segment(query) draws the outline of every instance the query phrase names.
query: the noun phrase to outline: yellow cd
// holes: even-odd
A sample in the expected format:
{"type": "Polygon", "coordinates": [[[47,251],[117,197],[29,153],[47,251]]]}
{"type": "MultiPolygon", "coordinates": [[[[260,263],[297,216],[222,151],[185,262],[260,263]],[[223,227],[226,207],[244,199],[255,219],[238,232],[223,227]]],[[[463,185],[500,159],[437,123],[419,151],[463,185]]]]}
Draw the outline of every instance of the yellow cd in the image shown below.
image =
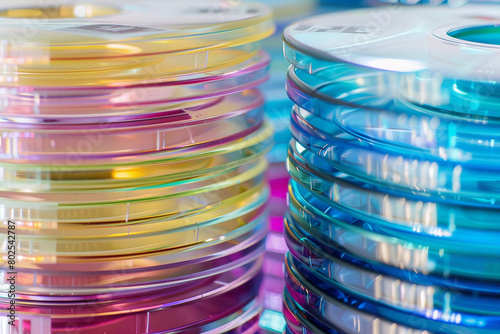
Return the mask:
{"type": "Polygon", "coordinates": [[[94,160],[88,163],[72,164],[65,161],[51,163],[44,165],[37,165],[30,161],[15,163],[0,163],[0,177],[3,181],[0,185],[0,191],[23,191],[31,193],[36,192],[65,191],[106,190],[149,185],[161,182],[170,182],[176,179],[188,179],[210,173],[224,171],[245,164],[262,156],[268,151],[271,144],[272,129],[267,124],[257,131],[239,140],[221,144],[188,151],[183,154],[152,155],[147,159],[143,156],[139,156],[140,161],[134,158],[126,159],[107,160],[105,164],[96,164],[94,160]]]}
{"type": "MultiPolygon", "coordinates": [[[[62,71],[84,71],[125,66],[135,66],[137,62],[143,63],[157,59],[166,55],[187,54],[194,54],[207,60],[210,50],[228,48],[253,42],[269,36],[273,31],[270,9],[265,5],[209,0],[159,1],[151,0],[130,0],[126,2],[115,0],[97,0],[82,2],[73,0],[44,5],[42,1],[30,0],[20,2],[16,0],[7,0],[0,3],[0,33],[2,57],[0,61],[7,65],[14,65],[11,69],[17,72],[43,72],[50,68],[51,72],[62,71]]],[[[186,66],[194,66],[191,57],[186,56],[186,66]]]]}

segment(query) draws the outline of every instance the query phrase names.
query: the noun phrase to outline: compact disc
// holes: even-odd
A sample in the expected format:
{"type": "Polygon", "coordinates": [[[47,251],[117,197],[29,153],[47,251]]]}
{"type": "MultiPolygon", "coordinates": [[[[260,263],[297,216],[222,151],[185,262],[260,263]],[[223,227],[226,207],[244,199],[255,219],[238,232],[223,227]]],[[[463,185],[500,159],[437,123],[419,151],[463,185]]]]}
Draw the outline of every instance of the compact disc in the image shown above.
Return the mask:
{"type": "MultiPolygon", "coordinates": [[[[317,272],[329,279],[339,282],[352,275],[337,276],[343,273],[342,267],[353,269],[353,276],[359,277],[369,273],[374,273],[375,277],[383,278],[389,285],[377,287],[379,292],[387,288],[387,294],[377,294],[381,300],[392,300],[392,303],[405,307],[415,308],[436,307],[448,307],[468,313],[493,314],[489,308],[492,304],[497,303],[497,299],[500,295],[500,286],[497,281],[491,280],[486,283],[484,280],[473,277],[461,277],[449,274],[445,277],[433,274],[425,274],[412,269],[397,268],[380,262],[372,261],[358,257],[344,247],[344,243],[333,242],[329,245],[320,234],[333,230],[341,232],[333,223],[322,221],[317,217],[312,221],[305,223],[297,218],[298,214],[288,215],[285,221],[285,240],[293,256],[317,272]],[[392,294],[394,288],[387,282],[393,282],[405,289],[406,284],[411,287],[411,293],[419,290],[421,294],[425,294],[427,302],[422,304],[420,300],[411,298],[407,300],[402,297],[392,294]],[[316,229],[324,226],[324,224],[330,224],[331,228],[321,232],[316,229]],[[453,296],[447,301],[447,296],[453,296]],[[312,225],[307,227],[307,223],[312,225]]],[[[361,281],[355,279],[344,283],[347,288],[351,288],[355,291],[369,295],[373,295],[372,288],[376,287],[367,280],[361,281]],[[367,282],[365,287],[358,286],[358,282],[367,282]]],[[[362,241],[355,238],[350,238],[346,233],[346,237],[353,242],[362,241]]]]}
{"type": "MultiPolygon", "coordinates": [[[[103,90],[121,87],[137,87],[149,85],[167,84],[186,76],[201,77],[207,74],[223,73],[227,68],[235,67],[249,61],[259,54],[260,47],[258,42],[251,43],[213,50],[208,58],[207,51],[198,51],[194,53],[177,53],[158,56],[154,59],[143,63],[137,58],[130,59],[128,64],[117,67],[103,69],[97,72],[90,70],[79,72],[75,70],[63,71],[46,71],[38,72],[22,71],[15,65],[5,66],[0,76],[0,81],[5,92],[17,91],[29,94],[34,94],[38,92],[42,95],[56,95],[58,89],[60,94],[68,95],[70,93],[83,95],[86,89],[92,89],[95,93],[99,87],[103,90]]],[[[76,68],[78,62],[71,68],[76,68]]]]}
{"type": "MultiPolygon", "coordinates": [[[[340,268],[348,263],[362,270],[366,269],[388,277],[395,277],[400,283],[408,281],[416,286],[433,287],[435,305],[441,305],[439,300],[444,294],[438,292],[446,289],[451,294],[457,294],[450,303],[459,308],[463,307],[460,301],[469,299],[469,307],[462,308],[467,310],[478,308],[473,312],[486,313],[492,313],[488,309],[490,303],[495,303],[495,299],[499,296],[500,287],[498,280],[491,279],[486,282],[473,275],[459,277],[453,274],[450,266],[444,276],[437,273],[425,275],[425,270],[420,270],[422,263],[436,263],[439,267],[438,260],[432,260],[432,251],[430,247],[428,252],[425,246],[419,245],[410,237],[405,240],[406,244],[402,243],[396,246],[390,241],[391,235],[384,235],[375,227],[355,219],[323,202],[312,194],[294,185],[291,190],[295,191],[290,199],[290,212],[286,216],[286,240],[292,253],[302,261],[324,275],[333,279],[341,281],[336,275],[341,271],[332,268],[340,268]],[[398,257],[394,262],[400,263],[391,268],[383,258],[398,257]],[[412,262],[406,270],[404,262],[412,262]],[[373,232],[377,236],[373,238],[367,236],[373,232]],[[382,248],[376,248],[386,242],[382,248]],[[463,297],[457,297],[462,293],[463,297]]],[[[451,261],[459,261],[463,264],[469,264],[465,257],[460,260],[456,259],[451,261]]],[[[352,283],[345,282],[346,287],[352,283]]]]}
{"type": "MultiPolygon", "coordinates": [[[[139,184],[143,185],[195,177],[229,169],[245,164],[262,156],[269,150],[271,139],[271,130],[268,126],[264,126],[255,132],[238,140],[211,146],[190,150],[175,154],[136,156],[125,160],[118,157],[114,159],[96,160],[64,161],[60,163],[55,162],[43,164],[29,163],[29,156],[25,162],[20,159],[11,163],[1,162],[0,175],[4,181],[0,187],[1,191],[17,191],[21,189],[30,189],[35,192],[40,192],[70,190],[89,190],[127,188],[139,184]]],[[[87,138],[89,143],[99,144],[104,138],[99,136],[87,138]]]]}
{"type": "Polygon", "coordinates": [[[257,179],[250,184],[258,184],[258,175],[264,172],[266,165],[262,158],[258,158],[253,161],[232,168],[225,171],[210,173],[196,177],[188,177],[178,180],[168,180],[146,184],[142,188],[139,183],[132,187],[109,189],[111,190],[95,189],[90,189],[79,191],[61,190],[63,191],[54,191],[26,192],[22,190],[6,192],[0,192],[0,197],[5,205],[16,200],[22,201],[29,206],[29,203],[43,202],[50,203],[59,203],[60,207],[67,206],[69,207],[74,206],[100,203],[105,204],[110,203],[114,203],[152,200],[165,197],[174,198],[204,193],[212,190],[221,189],[234,184],[232,180],[238,179],[242,183],[252,179],[257,179]]]}
{"type": "MultiPolygon", "coordinates": [[[[295,267],[293,262],[286,261],[286,290],[294,303],[307,314],[311,314],[313,318],[328,328],[338,329],[344,333],[383,333],[390,332],[391,328],[404,332],[421,333],[443,333],[459,331],[479,333],[492,333],[493,327],[485,328],[482,321],[478,319],[477,323],[473,324],[467,323],[463,325],[461,317],[457,315],[440,324],[435,321],[432,316],[418,318],[414,315],[407,313],[395,311],[390,311],[367,301],[358,299],[350,294],[340,291],[332,285],[322,283],[320,278],[312,272],[302,272],[295,267]],[[346,315],[343,317],[334,316],[339,313],[346,315]],[[457,322],[454,317],[460,318],[457,322]]],[[[292,258],[287,256],[287,260],[292,258]]]]}
{"type": "Polygon", "coordinates": [[[193,215],[188,219],[167,220],[161,223],[134,226],[128,225],[107,228],[90,228],[92,232],[92,241],[89,241],[90,231],[77,227],[55,230],[47,229],[42,236],[30,236],[26,230],[18,232],[18,243],[16,250],[19,255],[28,257],[33,254],[42,254],[50,258],[57,258],[58,262],[63,262],[65,257],[80,259],[130,255],[179,248],[201,243],[227,234],[235,230],[262,218],[264,201],[257,197],[246,203],[242,200],[240,210],[209,220],[203,220],[203,216],[193,215]],[[146,228],[151,227],[151,232],[146,228]],[[113,233],[114,231],[123,233],[113,233]]]}
{"type": "MultiPolygon", "coordinates": [[[[388,188],[392,191],[399,191],[409,197],[420,196],[427,198],[430,194],[434,195],[437,201],[458,202],[479,206],[496,206],[497,196],[494,190],[498,174],[494,167],[496,163],[492,161],[481,165],[476,161],[472,164],[456,162],[451,159],[434,159],[418,146],[414,148],[410,146],[404,148],[390,145],[379,144],[366,138],[361,138],[351,135],[340,126],[336,126],[327,120],[301,108],[295,107],[292,113],[294,119],[292,128],[294,133],[308,150],[322,157],[335,168],[367,182],[381,188],[388,188]],[[316,146],[321,140],[326,144],[322,147],[316,146]]],[[[345,115],[343,123],[359,122],[354,115],[345,115]]],[[[344,107],[338,106],[337,112],[341,111],[344,107]]],[[[371,128],[376,132],[375,126],[371,128]]],[[[364,128],[369,129],[370,125],[364,128]]]]}
{"type": "MultiPolygon", "coordinates": [[[[488,219],[495,219],[499,209],[493,206],[483,205],[472,205],[455,201],[448,201],[434,197],[427,198],[416,196],[409,196],[394,189],[380,187],[348,175],[338,170],[319,156],[305,152],[306,155],[322,166],[315,166],[295,154],[290,160],[290,166],[294,167],[291,171],[292,176],[314,191],[318,191],[334,201],[341,203],[345,200],[352,203],[353,207],[358,207],[354,202],[350,202],[354,197],[347,200],[347,197],[341,199],[333,193],[327,193],[334,188],[338,191],[344,188],[339,183],[347,182],[349,186],[345,189],[353,187],[365,194],[371,193],[365,198],[372,203],[366,204],[367,208],[377,202],[381,205],[379,210],[392,213],[377,215],[383,220],[391,221],[394,228],[407,225],[401,221],[418,221],[421,228],[409,229],[409,230],[422,232],[422,229],[428,231],[429,235],[435,235],[441,237],[454,235],[458,239],[463,227],[471,232],[476,231],[480,236],[482,232],[495,233],[498,229],[493,225],[487,223],[488,219]],[[409,210],[414,204],[421,208],[411,213],[395,213],[401,210],[409,210]],[[398,207],[395,202],[390,203],[392,198],[402,200],[408,207],[398,207]],[[424,208],[429,210],[424,219],[418,212],[424,208]],[[443,228],[442,233],[430,232],[429,228],[443,228]],[[316,184],[309,184],[314,180],[318,180],[316,184]],[[477,215],[473,219],[470,215],[477,215]],[[450,218],[454,222],[451,226],[450,218]],[[444,232],[447,228],[450,232],[444,232]],[[375,202],[375,198],[380,199],[375,202]]],[[[308,146],[300,144],[299,149],[308,146]]],[[[467,238],[465,233],[462,237],[467,238]]],[[[353,191],[350,195],[354,195],[353,191]]]]}
{"type": "Polygon", "coordinates": [[[445,285],[456,280],[465,282],[463,289],[474,290],[479,283],[477,279],[487,278],[492,283],[480,289],[488,292],[493,291],[498,291],[498,277],[495,277],[495,258],[477,260],[478,255],[444,253],[440,259],[438,250],[419,248],[420,245],[405,245],[401,243],[397,244],[390,241],[391,237],[383,236],[378,240],[369,236],[370,232],[362,231],[352,232],[357,228],[353,227],[343,229],[333,222],[329,229],[339,233],[344,233],[343,238],[334,236],[325,236],[325,232],[319,232],[307,226],[310,221],[304,221],[299,218],[288,215],[286,219],[286,232],[295,236],[293,240],[301,240],[295,243],[290,243],[291,239],[287,239],[290,247],[308,256],[309,264],[317,262],[320,267],[321,260],[310,261],[322,255],[312,255],[313,254],[330,254],[334,256],[347,258],[354,263],[364,262],[375,268],[384,267],[383,272],[393,273],[396,269],[403,270],[399,276],[404,278],[409,271],[419,275],[432,275],[436,278],[427,280],[439,286],[437,277],[441,277],[441,286],[453,288],[445,285]],[[450,264],[455,261],[461,261],[462,266],[450,264]]]}
{"type": "MultiPolygon", "coordinates": [[[[498,137],[499,122],[495,114],[484,108],[467,108],[467,104],[453,109],[458,112],[437,109],[426,103],[416,104],[394,93],[394,81],[398,80],[392,75],[383,74],[382,71],[353,71],[347,68],[348,76],[339,75],[329,79],[322,76],[312,75],[292,67],[288,72],[287,91],[291,99],[299,106],[324,119],[337,125],[341,131],[351,133],[356,137],[372,141],[379,148],[401,152],[405,151],[412,155],[424,157],[425,160],[433,160],[444,163],[455,161],[463,165],[465,170],[469,166],[476,169],[488,170],[497,165],[498,137]],[[355,78],[357,72],[363,79],[355,78]],[[482,110],[482,116],[479,116],[477,110],[482,110]]],[[[474,98],[473,94],[457,93],[474,98]]],[[[460,87],[460,82],[456,81],[453,86],[460,87]]],[[[428,89],[423,89],[421,94],[425,95],[428,89]]],[[[421,90],[411,89],[413,93],[421,90]]],[[[490,101],[490,110],[494,103],[490,101]]],[[[419,88],[426,87],[420,84],[419,88]]]]}
{"type": "Polygon", "coordinates": [[[451,11],[447,8],[439,7],[386,7],[328,14],[299,21],[286,28],[283,35],[285,43],[285,56],[297,67],[314,71],[325,66],[330,66],[334,63],[348,63],[369,68],[387,70],[403,73],[426,71],[437,73],[447,77],[480,81],[491,81],[500,76],[500,69],[498,60],[500,56],[499,48],[494,36],[499,32],[494,22],[500,22],[497,7],[490,5],[470,5],[451,11]]]}
{"type": "MultiPolygon", "coordinates": [[[[57,317],[67,317],[77,309],[79,305],[91,304],[97,309],[96,314],[103,315],[120,314],[158,308],[163,306],[185,303],[217,293],[221,286],[217,281],[226,282],[228,286],[233,282],[237,285],[243,281],[250,279],[258,275],[262,262],[262,252],[254,251],[251,256],[243,257],[239,260],[235,259],[234,264],[220,266],[204,272],[200,272],[200,275],[181,276],[177,279],[173,277],[151,282],[140,287],[131,285],[121,285],[121,292],[117,286],[110,285],[111,289],[108,294],[101,286],[102,294],[73,295],[68,291],[70,287],[66,287],[66,292],[61,288],[54,288],[52,292],[45,296],[33,294],[24,295],[20,293],[16,302],[18,311],[24,313],[32,313],[34,309],[39,309],[41,315],[50,313],[57,317]],[[240,282],[238,280],[238,273],[242,273],[240,282]],[[60,307],[62,302],[66,307],[60,307]]],[[[3,304],[9,302],[5,295],[2,299],[3,304]]],[[[80,318],[86,315],[80,314],[80,318]]]]}
{"type": "Polygon", "coordinates": [[[463,331],[473,333],[492,333],[497,330],[498,322],[498,316],[493,315],[486,315],[468,314],[464,312],[438,312],[431,313],[411,312],[384,305],[377,299],[372,300],[358,297],[346,291],[340,287],[327,282],[318,274],[296,261],[291,256],[287,258],[288,271],[287,290],[293,292],[294,298],[299,305],[328,325],[341,328],[349,333],[356,332],[369,333],[376,332],[371,328],[373,320],[378,317],[381,323],[388,327],[396,325],[405,328],[414,328],[422,330],[427,330],[432,333],[454,333],[463,331]],[[352,326],[352,323],[342,324],[335,315],[342,310],[360,315],[359,328],[348,329],[343,326],[352,326]],[[313,302],[322,299],[322,303],[313,302]]]}
{"type": "MultiPolygon", "coordinates": [[[[169,190],[175,190],[175,186],[160,187],[153,192],[148,192],[149,188],[144,189],[138,188],[127,196],[126,189],[112,193],[108,193],[104,191],[91,193],[49,194],[38,194],[32,197],[28,195],[5,192],[2,199],[3,209],[1,213],[2,217],[12,217],[4,219],[5,225],[8,219],[16,221],[42,223],[48,222],[61,223],[108,223],[119,222],[127,224],[145,219],[156,218],[163,216],[178,216],[219,205],[226,199],[248,191],[249,192],[264,188],[264,174],[267,164],[261,159],[248,169],[235,170],[233,175],[220,175],[212,180],[205,180],[201,188],[194,188],[169,196],[169,190]],[[102,200],[107,202],[98,202],[102,200]]],[[[182,190],[182,183],[176,186],[182,190]]],[[[38,223],[33,226],[42,226],[38,223]]]]}
{"type": "MultiPolygon", "coordinates": [[[[356,265],[368,267],[375,271],[423,285],[433,285],[451,289],[455,291],[466,291],[475,290],[478,294],[495,295],[500,294],[500,286],[498,281],[490,280],[487,285],[484,281],[479,281],[474,277],[463,278],[449,274],[445,277],[436,275],[425,275],[413,269],[406,271],[402,269],[395,269],[383,264],[383,260],[376,262],[363,261],[353,255],[363,253],[356,251],[348,251],[355,248],[364,249],[369,253],[373,253],[373,240],[378,238],[382,243],[388,241],[386,247],[392,251],[383,251],[389,256],[400,256],[400,263],[407,261],[415,261],[416,265],[425,261],[426,255],[425,250],[411,252],[410,248],[422,241],[409,233],[397,237],[406,241],[406,246],[401,245],[396,247],[388,246],[394,241],[391,237],[397,235],[379,228],[364,221],[356,219],[347,213],[341,211],[323,201],[313,193],[296,183],[292,181],[290,185],[290,208],[286,221],[288,228],[287,233],[297,240],[315,240],[314,245],[324,244],[328,249],[332,250],[331,256],[337,256],[356,265]],[[374,232],[377,236],[370,241],[368,235],[374,232]],[[343,240],[350,240],[349,244],[343,240]],[[336,235],[342,235],[343,239],[336,235]]],[[[310,247],[309,251],[319,251],[319,247],[310,247]]],[[[301,249],[300,243],[295,243],[301,249]]]]}
{"type": "Polygon", "coordinates": [[[194,0],[172,3],[159,3],[155,1],[130,1],[125,4],[115,0],[92,2],[67,1],[63,4],[41,6],[36,0],[23,1],[21,7],[17,1],[3,2],[0,8],[0,34],[5,42],[2,47],[3,62],[7,64],[15,64],[16,70],[31,72],[61,71],[81,72],[131,64],[136,61],[142,62],[151,61],[165,54],[199,52],[209,53],[210,50],[244,44],[267,37],[274,31],[268,7],[255,4],[233,4],[229,2],[198,1],[194,0]]]}
{"type": "MultiPolygon", "coordinates": [[[[420,275],[432,275],[436,278],[426,281],[438,285],[446,285],[448,277],[452,283],[456,279],[465,283],[457,284],[465,289],[473,290],[498,291],[498,278],[495,273],[495,255],[485,260],[476,254],[469,254],[465,252],[460,254],[443,251],[441,258],[437,249],[426,249],[424,245],[411,244],[409,241],[398,243],[389,236],[378,235],[374,232],[371,239],[369,230],[358,229],[354,224],[363,222],[354,221],[353,226],[345,228],[341,227],[342,222],[312,220],[306,213],[304,219],[299,218],[295,213],[294,217],[287,215],[287,233],[293,233],[300,242],[293,246],[310,256],[304,249],[314,252],[317,247],[321,253],[350,258],[353,263],[366,262],[378,269],[378,264],[386,269],[381,270],[396,275],[389,267],[395,268],[420,275]],[[307,226],[314,223],[318,224],[320,222],[328,224],[328,230],[320,231],[307,226]],[[481,288],[477,288],[479,277],[488,277],[490,284],[481,288]],[[333,231],[343,237],[332,236],[327,233],[333,231]],[[438,283],[437,277],[445,278],[444,283],[438,283]],[[455,261],[460,261],[461,265],[454,265],[455,261]]],[[[405,273],[400,273],[400,277],[405,277],[405,273]]]]}
{"type": "MultiPolygon", "coordinates": [[[[74,186],[86,188],[81,181],[89,182],[99,179],[103,180],[110,179],[114,180],[147,177],[139,168],[135,174],[136,168],[160,166],[164,164],[172,166],[172,172],[179,172],[183,162],[195,161],[199,159],[216,157],[220,155],[227,154],[240,150],[242,158],[253,159],[253,155],[260,155],[259,151],[268,152],[272,133],[269,125],[265,123],[255,131],[236,140],[218,143],[207,143],[192,147],[165,152],[151,152],[147,154],[128,156],[125,160],[119,156],[96,159],[84,159],[75,152],[69,154],[66,158],[59,162],[42,161],[37,164],[28,156],[24,159],[18,158],[11,162],[3,162],[4,175],[10,175],[6,180],[11,179],[19,181],[31,179],[33,185],[39,182],[46,181],[50,183],[60,182],[61,187],[64,188],[64,183],[70,181],[83,184],[74,186]]],[[[103,138],[99,136],[88,136],[88,143],[98,145],[103,138]]],[[[168,175],[169,170],[157,170],[155,176],[168,175]]],[[[188,174],[196,175],[201,173],[192,173],[191,168],[186,168],[188,174]]],[[[101,188],[94,183],[90,188],[96,189],[101,188]]],[[[46,186],[41,189],[49,190],[51,186],[46,186]]]]}
{"type": "MultiPolygon", "coordinates": [[[[477,275],[496,275],[493,268],[497,254],[485,245],[491,243],[494,249],[494,237],[488,241],[488,232],[475,230],[471,228],[460,231],[449,230],[449,216],[447,225],[436,225],[427,220],[428,225],[422,221],[430,217],[421,218],[420,214],[430,209],[426,205],[435,206],[429,203],[421,203],[421,211],[413,211],[406,203],[401,209],[396,205],[404,198],[399,198],[399,202],[390,203],[386,202],[391,196],[381,192],[381,199],[386,198],[377,216],[373,215],[373,206],[378,205],[370,197],[369,190],[356,186],[352,183],[341,181],[344,175],[338,174],[338,179],[331,183],[323,181],[319,178],[306,176],[306,172],[300,177],[294,171],[291,177],[297,180],[301,186],[316,194],[318,198],[341,211],[346,212],[353,217],[354,222],[360,224],[365,221],[373,223],[372,229],[366,225],[367,233],[386,234],[390,245],[399,236],[402,248],[409,247],[408,253],[413,255],[406,259],[410,262],[407,268],[414,267],[422,272],[437,271],[445,273],[456,270],[467,276],[473,276],[472,272],[477,271],[477,275]],[[399,209],[405,210],[409,221],[413,221],[410,217],[420,220],[419,225],[407,224],[405,229],[397,217],[399,209]],[[448,263],[447,258],[451,259],[456,256],[469,263],[468,267],[458,266],[452,270],[453,264],[448,263]],[[352,192],[346,192],[344,187],[348,183],[353,187],[352,192]],[[462,245],[469,240],[471,248],[463,249],[462,245]],[[484,235],[485,243],[480,243],[484,235]],[[409,243],[412,239],[416,244],[409,243]],[[473,260],[476,256],[479,260],[473,260]],[[418,247],[419,243],[422,247],[418,247]]],[[[397,266],[402,265],[402,261],[396,260],[387,260],[397,266]]],[[[290,167],[295,169],[297,165],[293,163],[290,167]]],[[[364,244],[360,242],[359,247],[364,248],[364,244]]],[[[370,257],[376,255],[367,251],[370,257]]],[[[393,248],[395,253],[399,246],[393,248]]],[[[437,211],[442,212],[439,205],[437,211]]],[[[386,261],[380,258],[376,261],[386,261]]],[[[491,234],[496,235],[495,229],[491,234]]]]}
{"type": "MultiPolygon", "coordinates": [[[[218,98],[254,88],[266,80],[269,58],[265,53],[259,53],[248,60],[220,70],[194,75],[177,76],[174,80],[166,81],[159,79],[151,80],[139,80],[126,83],[115,77],[105,76],[97,78],[109,80],[112,85],[101,84],[96,86],[90,85],[89,79],[83,80],[84,85],[76,87],[54,85],[54,80],[50,81],[51,87],[22,87],[0,89],[0,119],[2,124],[20,123],[26,126],[41,124],[84,124],[134,121],[175,116],[182,113],[182,109],[201,110],[214,104],[218,98]]],[[[136,75],[139,69],[132,71],[136,75]]]]}
{"type": "MultiPolygon", "coordinates": [[[[322,276],[325,285],[330,285],[364,299],[370,300],[420,316],[425,316],[436,311],[440,314],[452,313],[463,314],[463,318],[474,316],[490,318],[496,317],[500,314],[494,311],[495,306],[498,302],[498,294],[471,289],[467,289],[461,286],[450,277],[442,279],[440,284],[434,284],[431,280],[425,281],[425,275],[421,281],[413,280],[411,274],[400,272],[398,277],[375,270],[361,261],[349,261],[342,256],[322,252],[320,246],[315,244],[305,252],[300,252],[300,248],[294,244],[301,243],[288,233],[287,242],[294,247],[289,248],[293,255],[293,261],[301,261],[295,264],[301,272],[312,271],[322,276]]],[[[440,316],[434,319],[439,320],[447,319],[440,316]]],[[[313,245],[312,240],[308,240],[307,245],[313,245]]],[[[482,283],[476,280],[477,285],[482,283]]],[[[295,224],[289,220],[290,225],[295,224]]],[[[295,230],[295,226],[289,229],[295,230]]]]}
{"type": "MultiPolygon", "coordinates": [[[[42,220],[28,220],[16,222],[16,229],[28,239],[32,236],[63,238],[94,238],[112,236],[123,236],[131,234],[138,235],[149,232],[154,233],[165,230],[168,226],[173,229],[218,218],[220,216],[228,219],[235,214],[244,212],[250,208],[254,209],[260,206],[267,196],[269,191],[261,183],[256,186],[242,191],[234,195],[225,198],[217,204],[207,205],[196,210],[186,210],[181,213],[161,216],[157,217],[141,218],[137,220],[121,221],[112,221],[108,222],[104,225],[96,220],[93,225],[83,221],[58,221],[57,219],[44,221],[42,220]]],[[[201,199],[205,195],[207,200],[214,195],[209,193],[201,194],[201,199]]],[[[2,229],[7,233],[7,223],[3,223],[2,229]]],[[[179,209],[186,209],[188,206],[184,206],[179,209]]]]}
{"type": "MultiPolygon", "coordinates": [[[[140,310],[133,313],[109,315],[99,313],[102,309],[92,304],[82,305],[75,309],[77,313],[64,316],[39,313],[36,308],[29,312],[18,314],[19,320],[18,325],[23,325],[27,322],[33,325],[38,324],[46,330],[42,333],[56,333],[69,330],[81,333],[121,333],[125,330],[129,333],[141,334],[146,333],[157,333],[167,331],[171,332],[202,333],[219,333],[215,330],[220,328],[228,330],[244,326],[247,321],[252,327],[253,319],[260,309],[260,305],[255,301],[255,296],[260,280],[260,275],[242,273],[241,277],[220,288],[217,292],[193,300],[189,303],[171,303],[149,310],[140,310]]],[[[57,306],[46,307],[47,310],[57,310],[57,306]]],[[[116,305],[117,310],[121,305],[116,305]]]]}
{"type": "MultiPolygon", "coordinates": [[[[64,263],[50,262],[41,255],[39,262],[24,262],[17,268],[19,275],[23,280],[18,281],[18,293],[21,299],[37,301],[74,301],[118,299],[128,296],[139,295],[143,292],[150,292],[174,286],[180,282],[196,279],[198,271],[208,277],[211,272],[217,271],[216,267],[231,268],[231,263],[241,259],[241,263],[246,263],[257,255],[263,253],[264,241],[267,232],[265,216],[258,218],[237,229],[213,239],[204,242],[175,249],[170,249],[162,251],[95,259],[90,258],[86,260],[78,258],[68,259],[64,263]]],[[[8,272],[4,268],[2,272],[8,272]]]]}
{"type": "Polygon", "coordinates": [[[258,130],[263,123],[263,102],[259,93],[254,91],[247,92],[226,96],[222,101],[206,108],[180,109],[165,117],[131,122],[93,124],[53,125],[49,124],[32,126],[13,123],[3,123],[0,127],[2,131],[4,144],[0,150],[2,161],[19,163],[19,159],[57,162],[64,163],[71,156],[77,160],[100,158],[104,160],[115,157],[122,159],[131,155],[139,155],[188,149],[192,149],[199,145],[210,145],[237,140],[258,130]]]}

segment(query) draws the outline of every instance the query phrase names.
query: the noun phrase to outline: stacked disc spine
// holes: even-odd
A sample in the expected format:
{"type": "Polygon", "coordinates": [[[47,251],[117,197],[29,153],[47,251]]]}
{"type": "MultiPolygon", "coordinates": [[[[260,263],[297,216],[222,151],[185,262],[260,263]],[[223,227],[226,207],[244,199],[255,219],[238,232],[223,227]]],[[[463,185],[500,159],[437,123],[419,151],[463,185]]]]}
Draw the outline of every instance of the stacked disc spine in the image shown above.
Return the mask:
{"type": "MultiPolygon", "coordinates": [[[[300,22],[284,30],[285,55],[291,64],[287,74],[287,93],[294,103],[291,128],[293,138],[290,142],[287,165],[292,179],[289,185],[289,209],[285,218],[285,238],[289,248],[285,261],[286,269],[284,307],[288,333],[420,333],[495,333],[499,332],[500,252],[498,244],[498,196],[496,184],[499,176],[497,149],[498,125],[498,93],[495,80],[485,81],[474,75],[458,77],[430,68],[423,71],[390,71],[326,57],[323,49],[306,49],[294,33],[298,31],[312,40],[327,29],[325,23],[335,22],[333,18],[322,17],[317,25],[300,22]]],[[[401,60],[377,58],[372,54],[371,64],[382,64],[383,59],[397,70],[401,60]]],[[[347,54],[347,49],[335,49],[337,59],[347,54]]],[[[444,53],[442,49],[430,50],[432,54],[444,53]]],[[[368,59],[358,50],[359,59],[368,59]]],[[[485,10],[479,6],[470,12],[485,10]]]]}
{"type": "Polygon", "coordinates": [[[261,5],[189,0],[181,3],[106,0],[83,5],[73,1],[57,7],[41,7],[36,1],[28,1],[22,9],[15,1],[0,5],[0,37],[22,32],[27,15],[34,22],[39,32],[29,40],[5,39],[0,58],[2,65],[0,119],[0,215],[2,219],[1,316],[0,333],[50,334],[62,332],[89,333],[257,333],[261,305],[258,298],[267,229],[267,202],[269,191],[264,175],[267,165],[265,156],[272,145],[272,130],[264,119],[264,100],[256,88],[268,78],[269,56],[261,50],[259,41],[273,33],[274,28],[269,9],[261,5]]]}

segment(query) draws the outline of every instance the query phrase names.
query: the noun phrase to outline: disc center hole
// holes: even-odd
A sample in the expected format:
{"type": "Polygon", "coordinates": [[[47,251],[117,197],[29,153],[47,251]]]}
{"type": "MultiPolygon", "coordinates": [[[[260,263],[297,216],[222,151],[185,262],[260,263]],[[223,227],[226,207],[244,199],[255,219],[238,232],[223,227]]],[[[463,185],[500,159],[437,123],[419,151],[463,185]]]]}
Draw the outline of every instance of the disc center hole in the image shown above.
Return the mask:
{"type": "Polygon", "coordinates": [[[458,39],[470,42],[486,44],[493,45],[500,45],[500,26],[494,25],[490,25],[488,26],[481,26],[462,28],[450,30],[447,34],[452,37],[458,39]]]}

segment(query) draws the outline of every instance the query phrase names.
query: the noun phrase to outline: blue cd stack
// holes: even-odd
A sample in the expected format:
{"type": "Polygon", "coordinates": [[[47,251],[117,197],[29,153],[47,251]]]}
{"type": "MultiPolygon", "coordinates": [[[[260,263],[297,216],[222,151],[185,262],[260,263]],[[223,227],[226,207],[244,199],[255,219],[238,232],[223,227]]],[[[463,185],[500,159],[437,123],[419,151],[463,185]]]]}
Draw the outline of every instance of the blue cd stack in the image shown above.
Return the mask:
{"type": "Polygon", "coordinates": [[[285,58],[292,64],[287,73],[287,94],[293,102],[291,129],[293,138],[289,145],[287,167],[292,179],[289,185],[289,208],[285,218],[285,238],[289,249],[285,263],[284,312],[288,333],[382,334],[389,333],[421,334],[434,333],[500,333],[500,88],[499,7],[491,5],[468,5],[459,8],[392,5],[323,15],[299,21],[287,27],[283,33],[285,58]]]}

